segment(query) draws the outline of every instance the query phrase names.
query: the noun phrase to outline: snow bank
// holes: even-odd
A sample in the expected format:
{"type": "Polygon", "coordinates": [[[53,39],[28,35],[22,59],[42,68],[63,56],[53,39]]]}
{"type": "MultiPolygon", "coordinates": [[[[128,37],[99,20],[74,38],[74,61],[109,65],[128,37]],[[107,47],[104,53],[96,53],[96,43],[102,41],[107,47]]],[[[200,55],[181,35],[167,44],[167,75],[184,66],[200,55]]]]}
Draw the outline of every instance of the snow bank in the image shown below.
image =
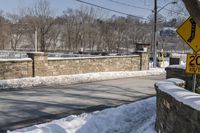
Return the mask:
{"type": "Polygon", "coordinates": [[[182,64],[183,65],[171,65],[166,68],[171,68],[184,69],[186,68],[186,65],[182,64]]]}
{"type": "Polygon", "coordinates": [[[159,90],[164,92],[170,95],[176,99],[178,101],[193,108],[194,109],[200,111],[200,95],[189,91],[175,85],[178,84],[184,84],[184,81],[180,79],[171,78],[173,79],[169,79],[162,81],[157,82],[156,85],[159,90]]]}
{"type": "Polygon", "coordinates": [[[88,114],[82,114],[78,116],[73,115],[59,120],[55,120],[51,122],[30,127],[13,131],[12,132],[8,131],[8,133],[157,133],[154,129],[155,122],[156,108],[156,99],[157,98],[154,97],[139,101],[131,104],[125,105],[120,106],[116,108],[105,109],[105,110],[99,112],[95,112],[88,114]]]}
{"type": "Polygon", "coordinates": [[[82,74],[70,75],[54,76],[42,77],[26,78],[16,79],[4,80],[0,80],[0,89],[15,88],[25,87],[29,87],[43,85],[54,85],[58,84],[61,85],[65,85],[77,83],[81,83],[88,82],[106,80],[112,79],[127,78],[139,76],[156,75],[157,75],[165,73],[165,70],[163,69],[156,68],[146,71],[127,71],[113,72],[109,72],[91,73],[82,74]]]}
{"type": "Polygon", "coordinates": [[[82,59],[95,59],[110,58],[125,58],[136,57],[140,55],[124,55],[122,56],[97,56],[83,57],[77,57],[79,58],[75,57],[66,57],[68,58],[64,57],[66,58],[60,57],[48,57],[48,60],[67,60],[82,59]]]}
{"type": "Polygon", "coordinates": [[[0,62],[6,62],[6,61],[8,62],[13,61],[15,62],[20,61],[18,62],[23,61],[33,61],[29,58],[17,58],[15,59],[0,59],[0,62]]]}

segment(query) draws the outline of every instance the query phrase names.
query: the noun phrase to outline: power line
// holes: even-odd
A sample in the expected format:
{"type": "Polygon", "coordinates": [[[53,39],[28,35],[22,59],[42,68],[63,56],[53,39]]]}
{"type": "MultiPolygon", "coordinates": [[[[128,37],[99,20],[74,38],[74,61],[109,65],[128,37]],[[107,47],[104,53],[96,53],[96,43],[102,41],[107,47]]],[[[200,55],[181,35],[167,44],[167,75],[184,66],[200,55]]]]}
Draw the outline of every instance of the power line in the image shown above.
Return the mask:
{"type": "Polygon", "coordinates": [[[134,17],[147,20],[146,18],[134,15],[126,13],[112,9],[101,6],[91,3],[80,0],[75,0],[75,1],[83,3],[89,5],[93,6],[106,10],[110,11],[121,14],[134,17]]]}
{"type": "Polygon", "coordinates": [[[152,9],[148,8],[141,7],[130,4],[125,3],[113,0],[108,0],[114,3],[116,3],[122,5],[131,7],[145,10],[152,11],[152,9]]]}
{"type": "Polygon", "coordinates": [[[176,13],[182,15],[186,15],[183,13],[179,12],[172,10],[171,10],[167,8],[162,8],[167,11],[176,13]]]}
{"type": "MultiPolygon", "coordinates": [[[[148,8],[141,7],[129,4],[121,2],[114,0],[108,0],[114,3],[116,3],[122,5],[131,7],[145,10],[154,11],[152,9],[148,8]]],[[[167,11],[172,12],[183,15],[184,15],[186,14],[182,13],[172,10],[166,8],[162,8],[167,11]]]]}

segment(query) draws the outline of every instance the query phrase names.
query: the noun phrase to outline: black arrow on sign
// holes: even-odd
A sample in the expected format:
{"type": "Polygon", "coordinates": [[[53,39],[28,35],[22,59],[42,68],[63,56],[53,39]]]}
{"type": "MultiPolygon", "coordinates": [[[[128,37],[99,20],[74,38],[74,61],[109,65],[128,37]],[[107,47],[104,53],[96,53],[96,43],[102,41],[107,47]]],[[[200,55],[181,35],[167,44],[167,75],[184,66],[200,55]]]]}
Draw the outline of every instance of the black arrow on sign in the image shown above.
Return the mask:
{"type": "Polygon", "coordinates": [[[190,21],[192,26],[191,29],[191,34],[188,40],[187,41],[191,43],[195,37],[196,27],[196,23],[193,19],[192,17],[189,21],[190,21]]]}

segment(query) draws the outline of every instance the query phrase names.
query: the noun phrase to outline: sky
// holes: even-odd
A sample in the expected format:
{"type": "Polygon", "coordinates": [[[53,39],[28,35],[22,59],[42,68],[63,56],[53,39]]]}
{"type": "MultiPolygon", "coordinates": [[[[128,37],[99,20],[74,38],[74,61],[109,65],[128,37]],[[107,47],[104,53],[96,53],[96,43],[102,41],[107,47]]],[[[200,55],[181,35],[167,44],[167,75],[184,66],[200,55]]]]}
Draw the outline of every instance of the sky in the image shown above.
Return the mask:
{"type": "MultiPolygon", "coordinates": [[[[153,4],[154,0],[123,0],[125,1],[119,0],[83,0],[83,1],[91,3],[108,8],[136,16],[138,16],[146,18],[151,15],[152,15],[153,4]],[[135,6],[145,8],[147,9],[141,9],[127,6],[114,2],[120,2],[135,6]]],[[[75,9],[81,8],[79,7],[82,6],[90,6],[79,2],[75,0],[49,0],[50,2],[51,7],[56,10],[56,15],[61,15],[63,11],[70,8],[75,9]]],[[[16,12],[16,10],[20,7],[28,7],[32,6],[35,0],[0,0],[0,9],[4,10],[6,12],[16,12]]],[[[158,7],[161,7],[173,0],[158,0],[158,7]]],[[[164,9],[159,12],[166,17],[170,17],[174,16],[164,9]]],[[[173,9],[175,5],[168,5],[166,8],[173,10],[173,9]]],[[[113,12],[109,12],[110,15],[117,15],[117,16],[121,15],[124,16],[121,14],[115,13],[113,12]]]]}

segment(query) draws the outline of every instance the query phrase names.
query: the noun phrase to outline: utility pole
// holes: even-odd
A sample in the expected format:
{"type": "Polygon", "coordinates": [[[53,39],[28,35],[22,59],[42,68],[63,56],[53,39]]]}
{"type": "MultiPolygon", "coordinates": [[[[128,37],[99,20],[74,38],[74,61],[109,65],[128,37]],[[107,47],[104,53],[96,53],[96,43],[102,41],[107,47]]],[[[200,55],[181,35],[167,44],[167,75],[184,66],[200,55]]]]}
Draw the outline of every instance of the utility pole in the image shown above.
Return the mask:
{"type": "Polygon", "coordinates": [[[154,17],[153,32],[153,43],[154,49],[153,47],[154,52],[153,57],[154,55],[153,60],[153,67],[155,68],[157,65],[157,44],[156,39],[157,41],[156,37],[157,23],[157,0],[154,0],[154,17]]]}
{"type": "Polygon", "coordinates": [[[177,4],[177,2],[176,1],[170,2],[164,5],[163,7],[159,8],[159,9],[158,11],[157,4],[157,0],[154,0],[154,11],[153,9],[154,14],[154,18],[153,31],[153,48],[154,46],[153,51],[153,66],[154,68],[157,67],[157,38],[156,34],[157,28],[157,16],[158,12],[159,12],[164,8],[170,4],[177,4]]]}
{"type": "Polygon", "coordinates": [[[37,47],[38,45],[37,46],[38,41],[37,37],[38,39],[37,27],[35,29],[35,52],[37,52],[37,47]]]}

